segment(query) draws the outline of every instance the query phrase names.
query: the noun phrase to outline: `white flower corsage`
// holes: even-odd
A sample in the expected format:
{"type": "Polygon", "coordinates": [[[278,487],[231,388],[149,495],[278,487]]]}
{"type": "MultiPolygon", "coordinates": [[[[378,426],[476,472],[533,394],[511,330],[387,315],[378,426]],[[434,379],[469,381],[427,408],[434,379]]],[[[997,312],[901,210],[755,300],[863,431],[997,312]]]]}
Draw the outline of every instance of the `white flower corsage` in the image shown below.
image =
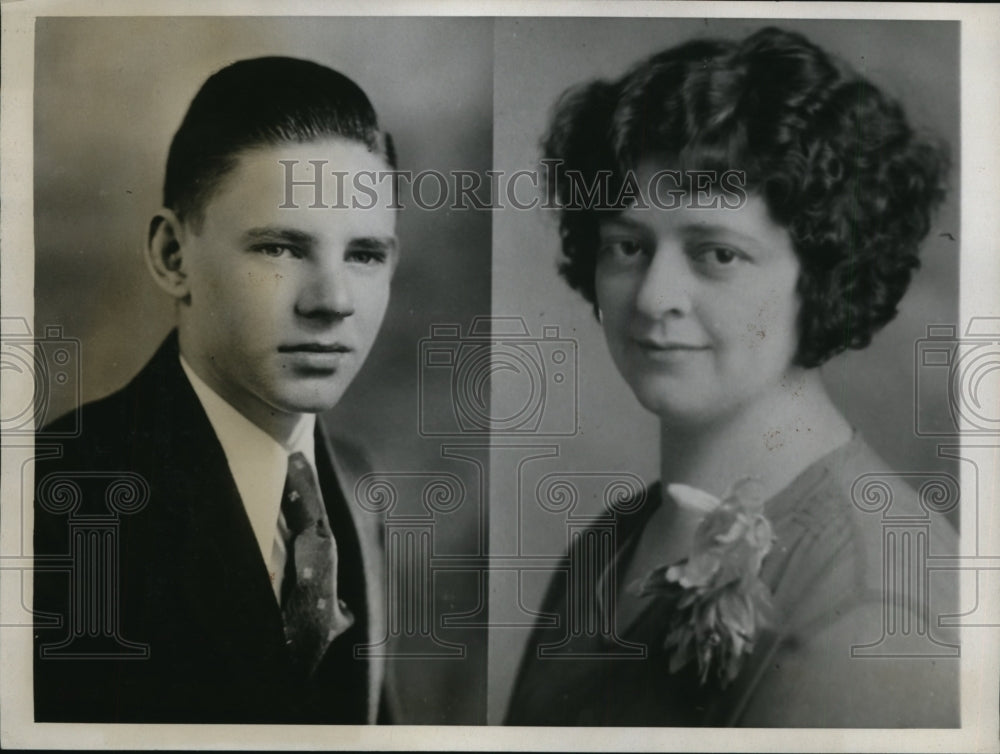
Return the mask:
{"type": "Polygon", "coordinates": [[[771,606],[769,589],[760,577],[762,563],[773,542],[772,526],[763,513],[763,501],[758,482],[748,478],[736,482],[720,500],[701,490],[678,484],[667,485],[667,491],[681,506],[705,513],[695,532],[690,556],[674,563],[655,568],[639,583],[639,596],[654,595],[671,601],[674,605],[664,642],[669,658],[669,672],[675,673],[693,660],[697,661],[700,683],[704,685],[713,669],[721,687],[725,687],[737,677],[744,659],[752,652],[758,631],[768,622],[771,606]]]}

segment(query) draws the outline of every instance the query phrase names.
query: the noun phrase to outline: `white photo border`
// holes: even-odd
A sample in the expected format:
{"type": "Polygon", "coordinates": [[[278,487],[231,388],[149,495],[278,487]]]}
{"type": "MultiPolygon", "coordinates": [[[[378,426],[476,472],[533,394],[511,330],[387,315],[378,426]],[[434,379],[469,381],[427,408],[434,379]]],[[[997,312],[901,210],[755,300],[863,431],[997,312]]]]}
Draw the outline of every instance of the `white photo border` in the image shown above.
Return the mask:
{"type": "MultiPolygon", "coordinates": [[[[1000,316],[1000,212],[1000,97],[1000,6],[990,5],[839,3],[539,2],[385,2],[373,8],[357,2],[285,0],[279,4],[247,0],[157,1],[139,6],[127,0],[4,2],[2,21],[2,107],[0,111],[0,190],[3,210],[0,219],[0,314],[34,319],[33,150],[34,20],[43,16],[162,16],[166,15],[259,16],[399,15],[404,16],[619,16],[850,19],[958,20],[961,24],[961,116],[962,236],[960,322],[975,316],[1000,316]]],[[[583,729],[429,726],[117,725],[37,724],[32,721],[30,630],[0,627],[0,744],[5,748],[343,749],[651,751],[655,750],[880,751],[997,751],[1000,681],[1000,613],[996,599],[984,610],[994,627],[962,631],[962,728],[955,730],[799,730],[643,728],[589,728],[583,729]]],[[[0,557],[31,559],[22,548],[21,531],[30,531],[31,521],[15,520],[21,470],[3,447],[0,557]]],[[[980,530],[1000,561],[1000,533],[994,520],[979,520],[980,530]]],[[[4,588],[0,594],[0,616],[21,609],[18,590],[4,588]]],[[[1000,462],[982,470],[982,489],[1000,491],[1000,462]]],[[[976,506],[963,506],[963,531],[971,530],[976,506]]],[[[0,390],[4,403],[23,402],[23,397],[0,390]]],[[[978,503],[983,512],[995,508],[996,498],[978,503]]],[[[963,498],[978,494],[963,478],[963,498]]],[[[1000,460],[1000,449],[993,449],[993,458],[1000,460]]],[[[1000,395],[989,396],[997,406],[1000,395]]]]}

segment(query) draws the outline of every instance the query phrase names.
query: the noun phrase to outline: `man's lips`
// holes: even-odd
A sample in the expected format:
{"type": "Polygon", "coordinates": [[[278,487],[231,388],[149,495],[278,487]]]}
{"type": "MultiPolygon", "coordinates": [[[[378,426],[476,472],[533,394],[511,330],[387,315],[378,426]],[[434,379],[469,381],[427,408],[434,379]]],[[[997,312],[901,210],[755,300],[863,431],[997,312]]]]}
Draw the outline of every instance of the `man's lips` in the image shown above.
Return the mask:
{"type": "Polygon", "coordinates": [[[354,349],[342,343],[333,343],[329,344],[310,342],[304,343],[286,344],[278,347],[279,353],[314,353],[318,354],[341,353],[349,353],[354,349]]]}
{"type": "Polygon", "coordinates": [[[344,366],[349,355],[354,349],[342,343],[305,342],[301,343],[282,344],[277,350],[288,360],[298,374],[320,375],[326,377],[331,375],[344,366]]]}

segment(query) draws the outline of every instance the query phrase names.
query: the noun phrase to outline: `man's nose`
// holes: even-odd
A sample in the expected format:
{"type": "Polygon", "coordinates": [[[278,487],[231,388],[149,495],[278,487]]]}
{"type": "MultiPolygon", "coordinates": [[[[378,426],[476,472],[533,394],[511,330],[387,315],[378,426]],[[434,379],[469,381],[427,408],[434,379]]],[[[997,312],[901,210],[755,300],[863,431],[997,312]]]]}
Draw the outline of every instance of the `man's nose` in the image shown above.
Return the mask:
{"type": "Polygon", "coordinates": [[[636,292],[635,305],[639,312],[655,320],[668,314],[679,315],[687,314],[690,310],[691,302],[691,289],[694,281],[688,260],[681,245],[677,242],[670,241],[659,243],[636,292]]]}
{"type": "Polygon", "coordinates": [[[309,270],[296,301],[296,313],[303,317],[316,318],[343,318],[354,314],[353,289],[348,271],[343,264],[322,263],[309,270]]]}

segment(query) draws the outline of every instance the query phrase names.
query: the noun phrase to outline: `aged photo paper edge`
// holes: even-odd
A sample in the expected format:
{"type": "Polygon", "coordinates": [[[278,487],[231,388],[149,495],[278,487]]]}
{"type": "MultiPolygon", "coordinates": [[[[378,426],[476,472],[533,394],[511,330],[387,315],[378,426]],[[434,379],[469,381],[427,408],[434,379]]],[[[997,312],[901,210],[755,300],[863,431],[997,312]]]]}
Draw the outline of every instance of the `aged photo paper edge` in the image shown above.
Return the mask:
{"type": "MultiPolygon", "coordinates": [[[[9,748],[201,748],[440,749],[675,750],[996,751],[1000,672],[997,604],[986,609],[994,627],[963,631],[963,728],[957,731],[604,729],[510,729],[499,727],[429,726],[337,727],[36,724],[32,723],[30,629],[4,627],[0,651],[0,744],[9,748]]],[[[847,18],[942,19],[961,21],[962,242],[960,323],[974,316],[995,316],[1000,267],[996,246],[1000,237],[1000,150],[995,139],[1000,127],[1000,7],[988,6],[842,4],[686,3],[483,3],[473,6],[444,3],[394,2],[379,7],[377,15],[446,15],[522,16],[541,15],[618,15],[847,18]]],[[[52,15],[373,15],[355,3],[310,3],[285,1],[279,8],[257,2],[158,3],[141,7],[141,13],[127,3],[45,2],[3,3],[1,163],[0,167],[2,264],[0,299],[3,316],[33,317],[33,108],[34,17],[52,15]]],[[[22,481],[20,463],[3,447],[1,555],[30,563],[30,509],[18,510],[22,481]]],[[[19,612],[22,598],[5,574],[0,606],[3,616],[19,612]]],[[[997,466],[983,472],[985,489],[997,491],[997,466]]],[[[963,508],[963,530],[969,531],[975,511],[969,504],[963,508]]],[[[977,491],[963,478],[963,499],[975,499],[977,491]]],[[[988,530],[981,540],[997,549],[997,531],[988,530]]],[[[992,508],[995,500],[977,500],[979,507],[992,508]]],[[[21,397],[3,394],[4,402],[21,397]]]]}

